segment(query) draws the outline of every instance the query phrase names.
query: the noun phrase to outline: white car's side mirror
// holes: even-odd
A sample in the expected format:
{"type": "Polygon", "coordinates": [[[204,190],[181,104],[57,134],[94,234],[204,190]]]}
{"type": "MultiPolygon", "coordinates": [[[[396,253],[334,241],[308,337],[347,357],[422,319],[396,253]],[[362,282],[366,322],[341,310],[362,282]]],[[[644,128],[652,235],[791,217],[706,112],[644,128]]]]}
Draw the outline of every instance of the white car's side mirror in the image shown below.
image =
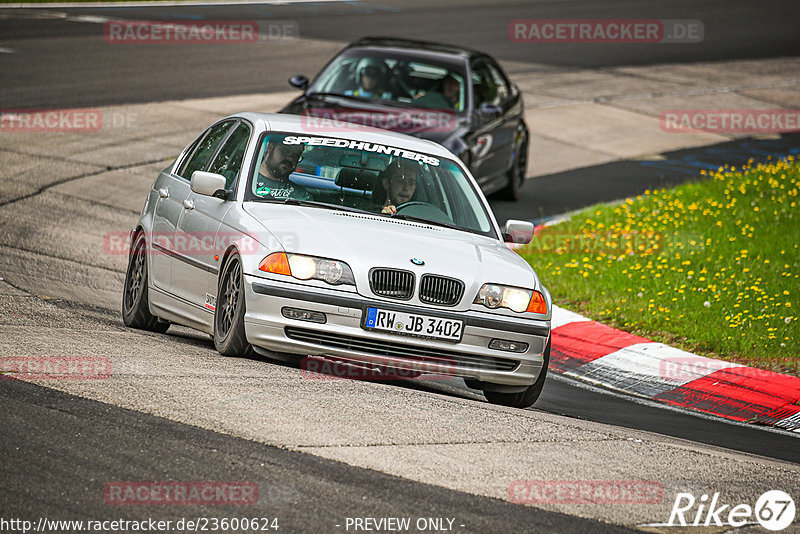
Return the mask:
{"type": "Polygon", "coordinates": [[[212,196],[224,198],[226,191],[226,178],[220,174],[201,171],[196,171],[192,173],[191,182],[191,190],[196,193],[207,196],[212,196]]]}
{"type": "Polygon", "coordinates": [[[503,240],[508,243],[512,243],[524,245],[528,244],[532,241],[534,234],[534,225],[528,221],[512,220],[508,220],[505,225],[503,231],[503,240]]]}

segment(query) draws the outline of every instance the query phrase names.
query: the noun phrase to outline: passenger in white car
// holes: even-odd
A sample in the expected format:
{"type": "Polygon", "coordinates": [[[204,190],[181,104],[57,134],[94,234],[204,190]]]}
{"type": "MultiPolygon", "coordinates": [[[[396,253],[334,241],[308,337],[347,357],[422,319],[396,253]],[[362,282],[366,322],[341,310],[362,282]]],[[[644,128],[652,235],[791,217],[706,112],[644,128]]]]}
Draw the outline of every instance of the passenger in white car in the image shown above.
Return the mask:
{"type": "Polygon", "coordinates": [[[397,164],[391,164],[383,171],[379,174],[379,182],[385,193],[385,200],[383,203],[382,213],[389,214],[393,214],[397,213],[397,207],[414,199],[417,184],[418,172],[413,163],[401,162],[399,159],[397,164]]]}

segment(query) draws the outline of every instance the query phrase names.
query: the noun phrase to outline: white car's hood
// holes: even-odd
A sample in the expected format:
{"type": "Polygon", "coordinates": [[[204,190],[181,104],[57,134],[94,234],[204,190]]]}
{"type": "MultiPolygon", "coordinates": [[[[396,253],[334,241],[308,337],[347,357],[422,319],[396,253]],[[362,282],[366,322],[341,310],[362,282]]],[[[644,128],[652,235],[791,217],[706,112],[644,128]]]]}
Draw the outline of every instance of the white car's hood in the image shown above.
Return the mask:
{"type": "Polygon", "coordinates": [[[247,203],[244,208],[282,243],[285,251],[341,260],[349,264],[353,271],[360,291],[369,287],[368,274],[372,267],[390,267],[415,272],[417,277],[426,273],[437,274],[459,279],[465,283],[465,294],[474,295],[483,283],[492,282],[538,290],[538,281],[531,267],[520,257],[500,241],[472,233],[385,217],[310,207],[255,203],[247,203]],[[411,258],[421,259],[425,265],[418,266],[412,263],[411,258]]]}

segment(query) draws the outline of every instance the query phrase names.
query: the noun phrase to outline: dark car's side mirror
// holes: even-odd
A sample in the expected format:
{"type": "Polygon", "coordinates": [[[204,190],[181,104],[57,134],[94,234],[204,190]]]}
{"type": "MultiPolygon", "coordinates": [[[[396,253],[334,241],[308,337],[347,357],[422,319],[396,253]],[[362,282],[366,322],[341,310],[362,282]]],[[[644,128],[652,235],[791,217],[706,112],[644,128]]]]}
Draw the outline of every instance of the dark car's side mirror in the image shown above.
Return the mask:
{"type": "Polygon", "coordinates": [[[498,115],[502,113],[502,108],[495,104],[488,102],[483,102],[479,108],[479,113],[485,116],[498,115]]]}
{"type": "Polygon", "coordinates": [[[309,80],[306,76],[302,75],[295,75],[290,77],[288,81],[290,85],[299,89],[304,90],[308,87],[309,80]]]}

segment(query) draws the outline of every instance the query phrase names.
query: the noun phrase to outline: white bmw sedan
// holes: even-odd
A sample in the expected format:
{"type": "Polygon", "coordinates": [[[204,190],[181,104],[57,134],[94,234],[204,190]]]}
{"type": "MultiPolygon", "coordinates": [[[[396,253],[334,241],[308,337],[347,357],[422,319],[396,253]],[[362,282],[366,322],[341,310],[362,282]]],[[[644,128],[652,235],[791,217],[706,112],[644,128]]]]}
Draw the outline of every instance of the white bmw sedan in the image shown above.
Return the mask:
{"type": "Polygon", "coordinates": [[[549,360],[552,301],[533,269],[506,244],[530,242],[534,227],[528,222],[508,221],[501,230],[478,186],[460,160],[438,144],[395,133],[340,124],[306,123],[307,118],[273,114],[239,113],[213,124],[185,149],[155,180],[132,236],[122,307],[125,325],[163,333],[173,322],[212,334],[217,351],[226,356],[246,355],[254,351],[269,356],[312,355],[370,369],[397,370],[462,377],[470,388],[482,389],[489,402],[518,407],[532,406],[541,393],[549,360]]]}

